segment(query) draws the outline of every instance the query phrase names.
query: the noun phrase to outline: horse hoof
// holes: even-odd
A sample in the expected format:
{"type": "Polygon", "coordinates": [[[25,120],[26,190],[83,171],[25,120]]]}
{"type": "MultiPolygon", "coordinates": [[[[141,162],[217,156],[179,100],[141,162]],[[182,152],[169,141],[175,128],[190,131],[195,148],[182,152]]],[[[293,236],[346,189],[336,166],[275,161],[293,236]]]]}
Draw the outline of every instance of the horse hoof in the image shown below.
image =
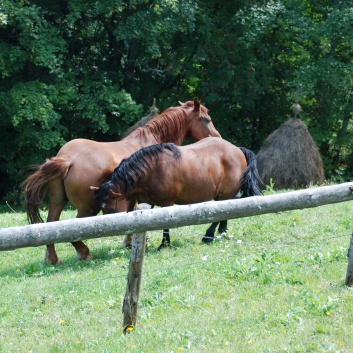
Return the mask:
{"type": "Polygon", "coordinates": [[[214,237],[206,236],[205,235],[202,239],[202,242],[209,244],[207,243],[212,243],[214,241],[214,237]]]}
{"type": "Polygon", "coordinates": [[[170,243],[163,243],[158,247],[157,251],[161,251],[163,249],[170,247],[170,243]]]}
{"type": "Polygon", "coordinates": [[[219,227],[218,232],[222,234],[223,233],[227,233],[228,231],[228,229],[226,228],[220,228],[219,227]]]}
{"type": "Polygon", "coordinates": [[[92,260],[93,258],[93,256],[89,253],[84,255],[79,253],[76,254],[76,259],[81,260],[92,260]]]}
{"type": "Polygon", "coordinates": [[[163,244],[161,244],[157,249],[157,251],[161,251],[163,249],[167,247],[163,244]]]}
{"type": "Polygon", "coordinates": [[[59,265],[63,262],[58,258],[54,259],[51,259],[47,257],[45,257],[44,262],[49,265],[59,265]]]}

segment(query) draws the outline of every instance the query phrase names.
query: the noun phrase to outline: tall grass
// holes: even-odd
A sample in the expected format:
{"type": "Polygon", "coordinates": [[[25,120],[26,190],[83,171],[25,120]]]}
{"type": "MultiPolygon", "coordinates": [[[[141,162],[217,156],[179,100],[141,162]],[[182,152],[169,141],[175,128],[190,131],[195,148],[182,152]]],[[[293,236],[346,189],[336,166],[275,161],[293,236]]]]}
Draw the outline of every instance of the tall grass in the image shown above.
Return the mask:
{"type": "MultiPolygon", "coordinates": [[[[131,334],[123,335],[121,306],[125,290],[130,250],[121,246],[122,237],[109,237],[87,241],[94,257],[93,261],[84,262],[76,260],[72,244],[57,244],[57,250],[63,262],[61,266],[50,266],[43,263],[44,247],[19,249],[0,253],[0,352],[22,353],[105,352],[257,352],[353,352],[353,290],[344,286],[349,241],[353,226],[352,212],[353,201],[310,209],[292,211],[233,220],[229,222],[230,232],[210,245],[201,244],[201,238],[207,226],[192,226],[171,230],[172,247],[160,252],[156,250],[161,240],[161,232],[150,232],[150,243],[145,260],[137,325],[131,334]]],[[[26,225],[25,213],[9,212],[0,214],[0,227],[26,225]]],[[[75,217],[74,211],[65,211],[63,218],[75,217]]]]}

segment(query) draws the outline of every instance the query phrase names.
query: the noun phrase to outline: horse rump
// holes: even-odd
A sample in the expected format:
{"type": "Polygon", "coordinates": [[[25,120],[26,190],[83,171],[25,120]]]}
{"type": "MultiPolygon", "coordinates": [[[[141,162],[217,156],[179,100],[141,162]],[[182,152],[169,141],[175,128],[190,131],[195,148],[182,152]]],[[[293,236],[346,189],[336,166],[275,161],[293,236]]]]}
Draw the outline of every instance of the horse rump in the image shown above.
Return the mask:
{"type": "Polygon", "coordinates": [[[50,159],[47,159],[45,163],[37,167],[39,169],[28,177],[22,184],[25,202],[24,203],[26,210],[29,223],[39,223],[44,222],[39,211],[39,207],[48,191],[49,187],[49,182],[54,179],[57,178],[63,179],[66,175],[69,169],[71,162],[63,158],[58,157],[54,157],[50,159]]]}

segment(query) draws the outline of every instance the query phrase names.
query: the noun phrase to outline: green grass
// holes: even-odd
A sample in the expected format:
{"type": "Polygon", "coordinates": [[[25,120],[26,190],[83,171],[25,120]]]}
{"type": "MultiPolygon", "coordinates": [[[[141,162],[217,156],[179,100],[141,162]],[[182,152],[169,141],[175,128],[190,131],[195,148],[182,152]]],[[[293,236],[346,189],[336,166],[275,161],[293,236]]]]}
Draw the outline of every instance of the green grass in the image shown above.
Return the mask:
{"type": "MultiPolygon", "coordinates": [[[[121,306],[125,290],[130,251],[121,246],[122,237],[110,237],[86,241],[94,257],[93,261],[84,262],[76,260],[72,244],[57,244],[57,251],[63,262],[61,266],[50,266],[43,263],[45,247],[19,249],[0,253],[0,352],[62,353],[67,352],[134,352],[138,353],[173,352],[353,352],[353,289],[344,286],[347,263],[347,250],[353,226],[353,201],[311,209],[292,211],[233,220],[229,222],[229,237],[222,237],[211,245],[202,245],[201,240],[207,225],[171,229],[172,247],[161,252],[155,251],[161,240],[161,232],[149,232],[150,246],[146,253],[138,314],[137,326],[131,334],[123,335],[121,306]]],[[[27,224],[24,212],[0,214],[0,227],[20,226],[27,224]]],[[[75,217],[74,211],[65,211],[62,219],[75,217]]]]}

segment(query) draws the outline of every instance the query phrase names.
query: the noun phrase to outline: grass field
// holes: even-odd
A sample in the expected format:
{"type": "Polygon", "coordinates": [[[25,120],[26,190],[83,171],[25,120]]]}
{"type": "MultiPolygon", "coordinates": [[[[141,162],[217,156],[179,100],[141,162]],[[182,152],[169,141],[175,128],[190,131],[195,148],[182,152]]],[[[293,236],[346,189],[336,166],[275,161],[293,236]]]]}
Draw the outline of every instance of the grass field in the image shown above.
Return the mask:
{"type": "MultiPolygon", "coordinates": [[[[344,286],[347,263],[347,250],[353,227],[352,211],[353,201],[310,209],[293,211],[234,220],[229,221],[230,232],[210,245],[201,244],[201,238],[207,226],[192,226],[171,230],[172,247],[161,252],[156,251],[161,239],[161,232],[149,232],[150,244],[146,255],[143,274],[137,325],[134,331],[127,335],[123,335],[121,306],[125,290],[130,250],[121,246],[122,237],[109,237],[87,241],[95,260],[84,262],[76,260],[72,244],[57,244],[57,251],[63,262],[61,266],[50,266],[43,263],[45,247],[19,249],[0,253],[0,352],[8,353],[121,352],[254,352],[353,352],[353,289],[344,286]]],[[[0,228],[27,225],[25,213],[10,210],[0,213],[0,228]]],[[[67,210],[62,219],[75,217],[75,212],[67,210]]]]}

